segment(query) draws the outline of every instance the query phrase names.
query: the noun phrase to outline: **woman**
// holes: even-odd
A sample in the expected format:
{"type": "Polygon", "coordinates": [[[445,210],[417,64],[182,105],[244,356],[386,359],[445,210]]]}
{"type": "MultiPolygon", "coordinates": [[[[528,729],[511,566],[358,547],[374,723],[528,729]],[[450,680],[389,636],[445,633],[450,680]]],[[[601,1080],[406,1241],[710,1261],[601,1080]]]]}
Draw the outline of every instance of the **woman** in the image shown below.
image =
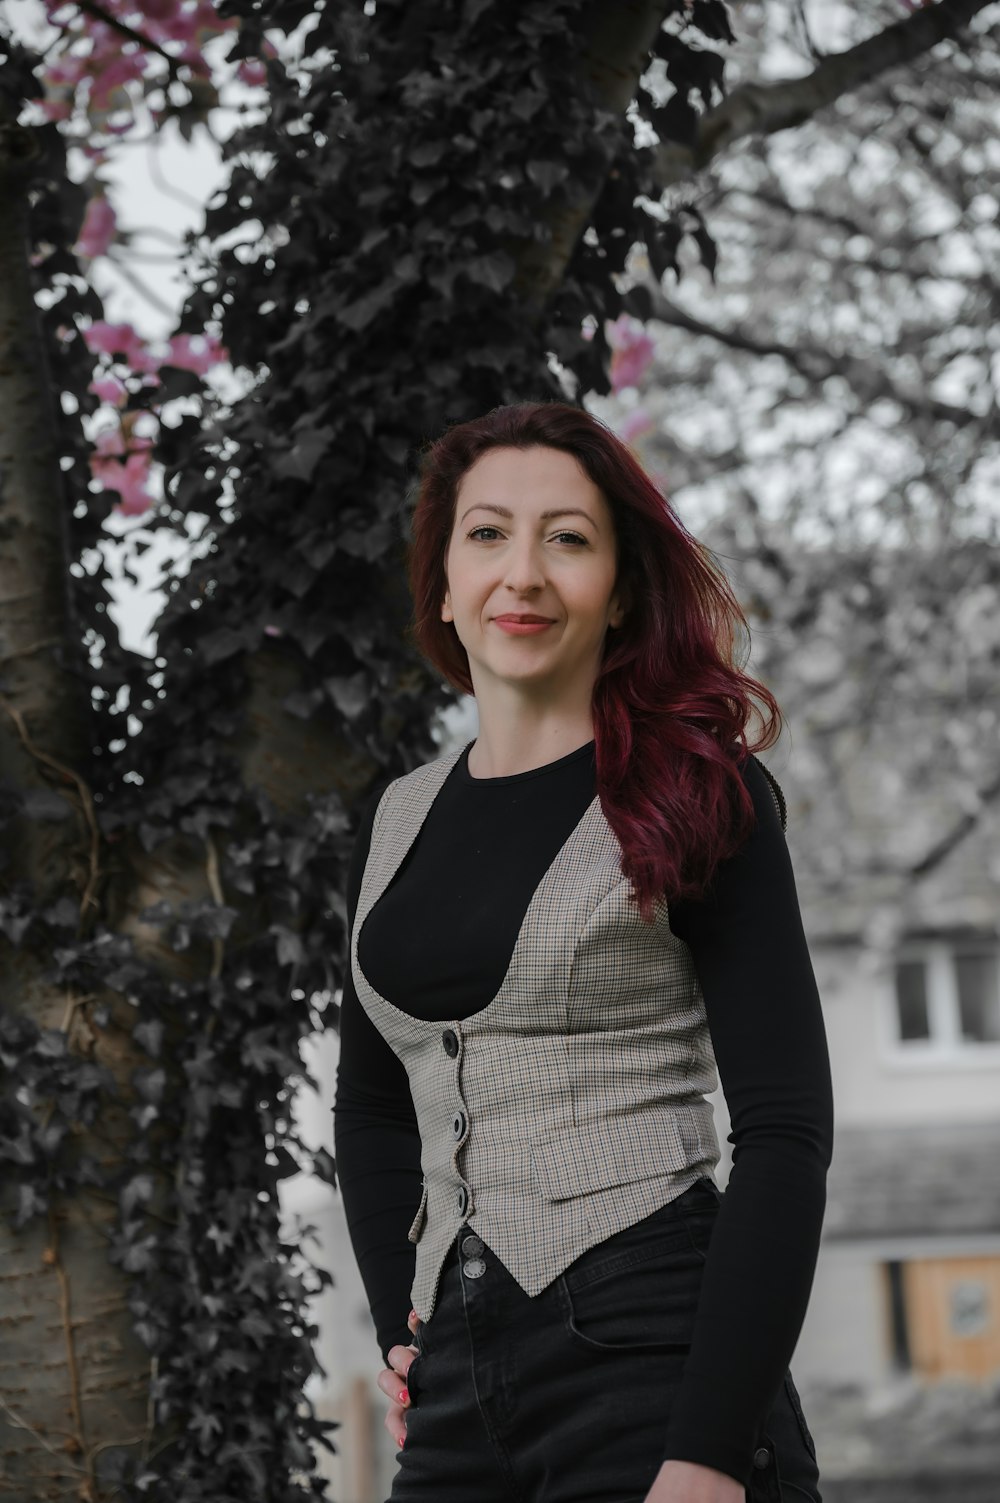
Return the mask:
{"type": "Polygon", "coordinates": [[[592,415],[563,403],[508,405],[450,430],[424,454],[409,557],[417,645],[450,682],[477,698],[477,740],[377,790],[362,818],[349,873],[350,975],[344,986],[335,1121],[337,1163],[349,1230],[387,1366],[376,1380],[390,1402],[386,1422],[401,1451],[390,1503],[729,1503],[820,1499],[814,1449],[787,1365],[804,1319],[817,1255],[832,1146],[832,1095],[823,1021],[784,839],[781,791],[750,753],[777,740],[781,715],[769,691],[734,664],[735,641],[747,625],[729,587],[626,447],[592,415]],[[719,1152],[708,1096],[721,1078],[732,1120],[733,1170],[724,1196],[714,1184],[719,1152]],[[763,728],[751,747],[745,729],[753,713],[763,728]]]}

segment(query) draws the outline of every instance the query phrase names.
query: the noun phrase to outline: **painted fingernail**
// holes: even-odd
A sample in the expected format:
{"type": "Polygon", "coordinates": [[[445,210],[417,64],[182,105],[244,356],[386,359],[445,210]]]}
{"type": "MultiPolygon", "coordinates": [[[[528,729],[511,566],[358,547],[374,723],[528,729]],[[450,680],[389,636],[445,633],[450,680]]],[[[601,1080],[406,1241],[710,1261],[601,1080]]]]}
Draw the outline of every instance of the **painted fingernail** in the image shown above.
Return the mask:
{"type": "Polygon", "coordinates": [[[399,1391],[399,1400],[401,1403],[405,1403],[409,1401],[409,1396],[408,1389],[405,1387],[399,1391]]]}

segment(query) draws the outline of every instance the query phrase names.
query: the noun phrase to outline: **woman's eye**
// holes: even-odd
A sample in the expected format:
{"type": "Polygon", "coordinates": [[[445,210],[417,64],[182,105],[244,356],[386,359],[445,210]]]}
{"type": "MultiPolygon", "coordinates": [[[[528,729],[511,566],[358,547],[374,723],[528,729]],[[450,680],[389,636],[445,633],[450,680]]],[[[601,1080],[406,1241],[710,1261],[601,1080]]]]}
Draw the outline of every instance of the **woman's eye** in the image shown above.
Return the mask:
{"type": "MultiPolygon", "coordinates": [[[[587,546],[587,539],[572,531],[564,531],[553,535],[559,539],[568,539],[575,544],[587,546]]],[[[480,537],[483,533],[499,534],[499,529],[488,524],[481,524],[468,533],[469,538],[480,537]]]]}

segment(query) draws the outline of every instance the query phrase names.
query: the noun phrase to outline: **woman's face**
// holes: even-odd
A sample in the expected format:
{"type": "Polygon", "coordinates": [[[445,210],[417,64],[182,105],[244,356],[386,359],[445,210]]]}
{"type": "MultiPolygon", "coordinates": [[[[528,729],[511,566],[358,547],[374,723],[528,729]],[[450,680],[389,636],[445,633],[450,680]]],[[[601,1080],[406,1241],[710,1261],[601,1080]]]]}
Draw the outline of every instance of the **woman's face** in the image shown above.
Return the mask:
{"type": "Polygon", "coordinates": [[[608,626],[619,626],[624,613],[616,586],[617,552],[612,513],[604,497],[571,454],[540,445],[528,449],[496,448],[485,452],[466,473],[460,483],[445,564],[447,588],[441,610],[442,620],[452,622],[467,654],[476,697],[492,679],[554,694],[569,689],[579,690],[596,682],[608,626]],[[519,630],[515,618],[526,615],[544,619],[545,625],[519,630]]]}

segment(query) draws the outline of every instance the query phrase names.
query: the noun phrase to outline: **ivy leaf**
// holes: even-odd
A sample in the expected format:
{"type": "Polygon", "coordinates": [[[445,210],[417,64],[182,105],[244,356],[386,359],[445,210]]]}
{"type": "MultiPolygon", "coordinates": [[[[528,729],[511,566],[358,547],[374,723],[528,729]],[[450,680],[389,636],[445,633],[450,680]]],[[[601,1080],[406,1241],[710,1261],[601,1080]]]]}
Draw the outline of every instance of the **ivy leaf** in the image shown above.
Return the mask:
{"type": "Polygon", "coordinates": [[[131,1079],[136,1092],[142,1100],[158,1106],[162,1100],[167,1079],[166,1072],[162,1067],[158,1066],[153,1068],[140,1067],[132,1072],[131,1079]]]}
{"type": "Polygon", "coordinates": [[[673,271],[679,279],[680,274],[677,257],[679,246],[683,237],[683,229],[676,218],[672,218],[662,225],[652,220],[646,232],[646,245],[649,262],[659,282],[668,271],[673,271]]]}
{"type": "Polygon", "coordinates": [[[205,1410],[196,1410],[189,1423],[197,1435],[202,1448],[207,1451],[214,1435],[222,1435],[222,1426],[218,1418],[213,1414],[205,1410]]]}
{"type": "Polygon", "coordinates": [[[525,169],[528,178],[547,194],[551,193],[554,188],[567,179],[570,170],[564,162],[556,161],[543,161],[537,160],[528,162],[525,169]]]}
{"type": "Polygon", "coordinates": [[[282,925],[276,924],[270,926],[269,932],[277,936],[276,954],[279,966],[299,965],[304,961],[305,953],[301,938],[299,934],[282,925]]]}
{"type": "Polygon", "coordinates": [[[47,1197],[38,1187],[30,1183],[22,1183],[18,1188],[18,1207],[15,1216],[15,1228],[19,1230],[30,1219],[45,1212],[48,1205],[47,1197]]]}
{"type": "Polygon", "coordinates": [[[377,316],[389,306],[397,295],[400,285],[397,278],[390,274],[383,282],[363,296],[343,306],[334,313],[339,323],[352,332],[358,333],[367,328],[377,316]]]}
{"type": "Polygon", "coordinates": [[[157,1017],[140,1021],[133,1029],[132,1037],[135,1043],[149,1055],[154,1058],[159,1057],[161,1050],[164,1031],[164,1022],[157,1017]]]}
{"type": "Polygon", "coordinates": [[[514,261],[506,252],[499,251],[492,254],[472,259],[465,264],[463,270],[468,279],[474,283],[486,287],[494,293],[501,293],[513,279],[516,269],[514,261]]]}
{"type": "Polygon", "coordinates": [[[223,626],[201,638],[199,646],[200,655],[209,666],[246,649],[249,645],[246,631],[223,626]]]}
{"type": "Polygon", "coordinates": [[[204,393],[205,385],[202,377],[190,370],[165,364],[158,368],[160,386],[157,391],[157,402],[167,402],[177,398],[194,396],[204,393]]]}
{"type": "Polygon", "coordinates": [[[368,675],[363,670],[348,677],[332,677],[324,680],[324,687],[329,697],[343,716],[349,720],[354,720],[370,702],[371,694],[368,675]]]}
{"type": "Polygon", "coordinates": [[[131,1177],[120,1192],[120,1204],[123,1217],[127,1220],[132,1218],[136,1209],[147,1206],[153,1197],[155,1186],[153,1177],[148,1171],[131,1177]]]}

